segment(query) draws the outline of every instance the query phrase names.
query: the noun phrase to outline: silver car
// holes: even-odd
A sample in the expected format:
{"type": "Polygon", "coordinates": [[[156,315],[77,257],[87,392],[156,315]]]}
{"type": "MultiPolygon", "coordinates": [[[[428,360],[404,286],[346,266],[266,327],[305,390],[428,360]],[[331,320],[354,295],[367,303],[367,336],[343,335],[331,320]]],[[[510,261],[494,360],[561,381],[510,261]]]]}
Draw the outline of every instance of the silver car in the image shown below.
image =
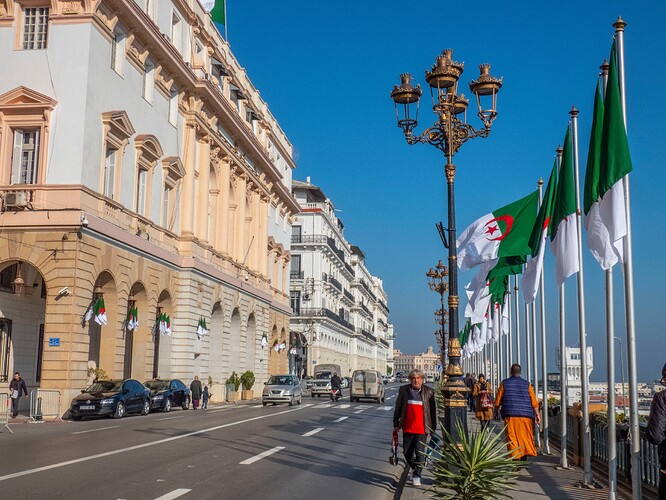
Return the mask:
{"type": "Polygon", "coordinates": [[[294,375],[272,375],[265,384],[262,396],[262,403],[265,407],[269,403],[277,404],[278,403],[289,403],[290,407],[296,404],[301,404],[302,400],[302,391],[299,379],[294,375]]]}

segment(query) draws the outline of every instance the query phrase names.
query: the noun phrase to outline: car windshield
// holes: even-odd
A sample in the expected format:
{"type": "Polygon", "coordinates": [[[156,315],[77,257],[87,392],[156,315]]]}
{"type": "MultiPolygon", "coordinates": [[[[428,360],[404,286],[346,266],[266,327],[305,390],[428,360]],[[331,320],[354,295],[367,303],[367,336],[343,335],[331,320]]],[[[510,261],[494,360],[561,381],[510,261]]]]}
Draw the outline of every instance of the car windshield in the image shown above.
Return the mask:
{"type": "Polygon", "coordinates": [[[291,385],[295,382],[294,381],[293,377],[289,376],[271,376],[268,381],[268,385],[291,385]]]}
{"type": "Polygon", "coordinates": [[[332,377],[332,373],[330,372],[321,372],[315,375],[316,380],[317,379],[329,379],[332,377]]]}
{"type": "Polygon", "coordinates": [[[118,380],[116,381],[97,381],[87,388],[85,392],[91,393],[110,392],[120,392],[122,388],[123,380],[118,380]]]}
{"type": "Polygon", "coordinates": [[[150,390],[153,391],[159,391],[166,390],[169,386],[169,381],[161,380],[148,380],[150,381],[146,381],[144,385],[150,390]]]}

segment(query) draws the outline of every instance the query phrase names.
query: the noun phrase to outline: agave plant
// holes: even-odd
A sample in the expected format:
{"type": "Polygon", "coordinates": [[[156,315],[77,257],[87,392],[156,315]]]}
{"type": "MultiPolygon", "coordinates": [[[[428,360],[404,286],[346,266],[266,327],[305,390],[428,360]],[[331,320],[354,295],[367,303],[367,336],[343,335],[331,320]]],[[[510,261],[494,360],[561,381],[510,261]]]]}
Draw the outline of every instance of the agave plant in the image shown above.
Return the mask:
{"type": "Polygon", "coordinates": [[[504,442],[503,432],[496,434],[483,431],[470,432],[467,438],[460,421],[456,422],[458,434],[463,440],[459,443],[454,443],[448,432],[444,429],[444,437],[439,455],[433,466],[433,473],[436,479],[431,489],[434,497],[450,500],[479,500],[505,498],[512,498],[507,492],[515,485],[519,471],[526,463],[512,460],[504,442]]]}

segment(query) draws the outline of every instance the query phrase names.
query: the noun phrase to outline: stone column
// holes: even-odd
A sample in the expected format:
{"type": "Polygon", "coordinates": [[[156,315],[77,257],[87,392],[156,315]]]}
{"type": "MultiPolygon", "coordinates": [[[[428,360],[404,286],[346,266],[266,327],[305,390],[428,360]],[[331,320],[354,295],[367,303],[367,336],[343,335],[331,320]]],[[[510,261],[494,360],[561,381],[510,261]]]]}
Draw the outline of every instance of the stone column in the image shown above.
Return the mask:
{"type": "Polygon", "coordinates": [[[194,191],[195,183],[195,156],[196,140],[195,123],[186,123],[183,151],[183,160],[185,171],[185,175],[182,181],[182,197],[181,202],[182,206],[181,219],[181,234],[185,237],[192,237],[194,233],[194,203],[195,195],[194,191]]]}
{"type": "Polygon", "coordinates": [[[242,264],[247,250],[246,246],[245,237],[246,202],[247,184],[245,177],[240,174],[236,188],[236,214],[235,233],[233,237],[235,244],[234,258],[238,264],[242,264]]]}
{"type": "Polygon", "coordinates": [[[208,219],[210,207],[209,185],[210,179],[210,144],[209,139],[206,135],[199,145],[198,163],[197,168],[199,173],[198,192],[194,202],[198,204],[198,219],[195,223],[196,231],[196,235],[202,243],[209,242],[208,227],[208,219]]]}
{"type": "Polygon", "coordinates": [[[224,158],[219,164],[219,186],[221,195],[218,199],[218,220],[217,224],[219,228],[218,236],[216,244],[216,248],[223,253],[231,254],[232,250],[229,247],[229,219],[232,215],[229,205],[230,201],[229,192],[230,194],[230,163],[228,158],[224,158]]]}

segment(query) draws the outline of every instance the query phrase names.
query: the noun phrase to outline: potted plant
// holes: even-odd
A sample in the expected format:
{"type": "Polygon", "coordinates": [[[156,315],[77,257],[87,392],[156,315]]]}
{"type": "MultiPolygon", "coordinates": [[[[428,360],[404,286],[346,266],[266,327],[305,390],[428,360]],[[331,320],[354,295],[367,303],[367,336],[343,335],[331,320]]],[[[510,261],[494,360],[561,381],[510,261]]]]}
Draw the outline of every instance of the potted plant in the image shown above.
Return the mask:
{"type": "Polygon", "coordinates": [[[511,460],[511,452],[507,451],[503,432],[497,434],[481,431],[468,432],[470,437],[466,437],[460,422],[456,422],[461,443],[455,443],[449,434],[444,429],[444,437],[441,443],[441,450],[433,450],[433,454],[437,451],[437,458],[434,462],[433,471],[436,479],[432,489],[435,497],[451,500],[478,500],[508,498],[508,492],[515,485],[519,470],[528,464],[524,462],[511,460]]]}
{"type": "Polygon", "coordinates": [[[240,380],[243,386],[243,390],[241,396],[241,400],[249,400],[253,399],[253,393],[252,388],[255,382],[255,376],[252,371],[248,370],[241,375],[240,380]]]}
{"type": "Polygon", "coordinates": [[[225,383],[226,385],[226,399],[228,402],[237,401],[237,395],[241,382],[240,378],[234,370],[225,383]]]}

